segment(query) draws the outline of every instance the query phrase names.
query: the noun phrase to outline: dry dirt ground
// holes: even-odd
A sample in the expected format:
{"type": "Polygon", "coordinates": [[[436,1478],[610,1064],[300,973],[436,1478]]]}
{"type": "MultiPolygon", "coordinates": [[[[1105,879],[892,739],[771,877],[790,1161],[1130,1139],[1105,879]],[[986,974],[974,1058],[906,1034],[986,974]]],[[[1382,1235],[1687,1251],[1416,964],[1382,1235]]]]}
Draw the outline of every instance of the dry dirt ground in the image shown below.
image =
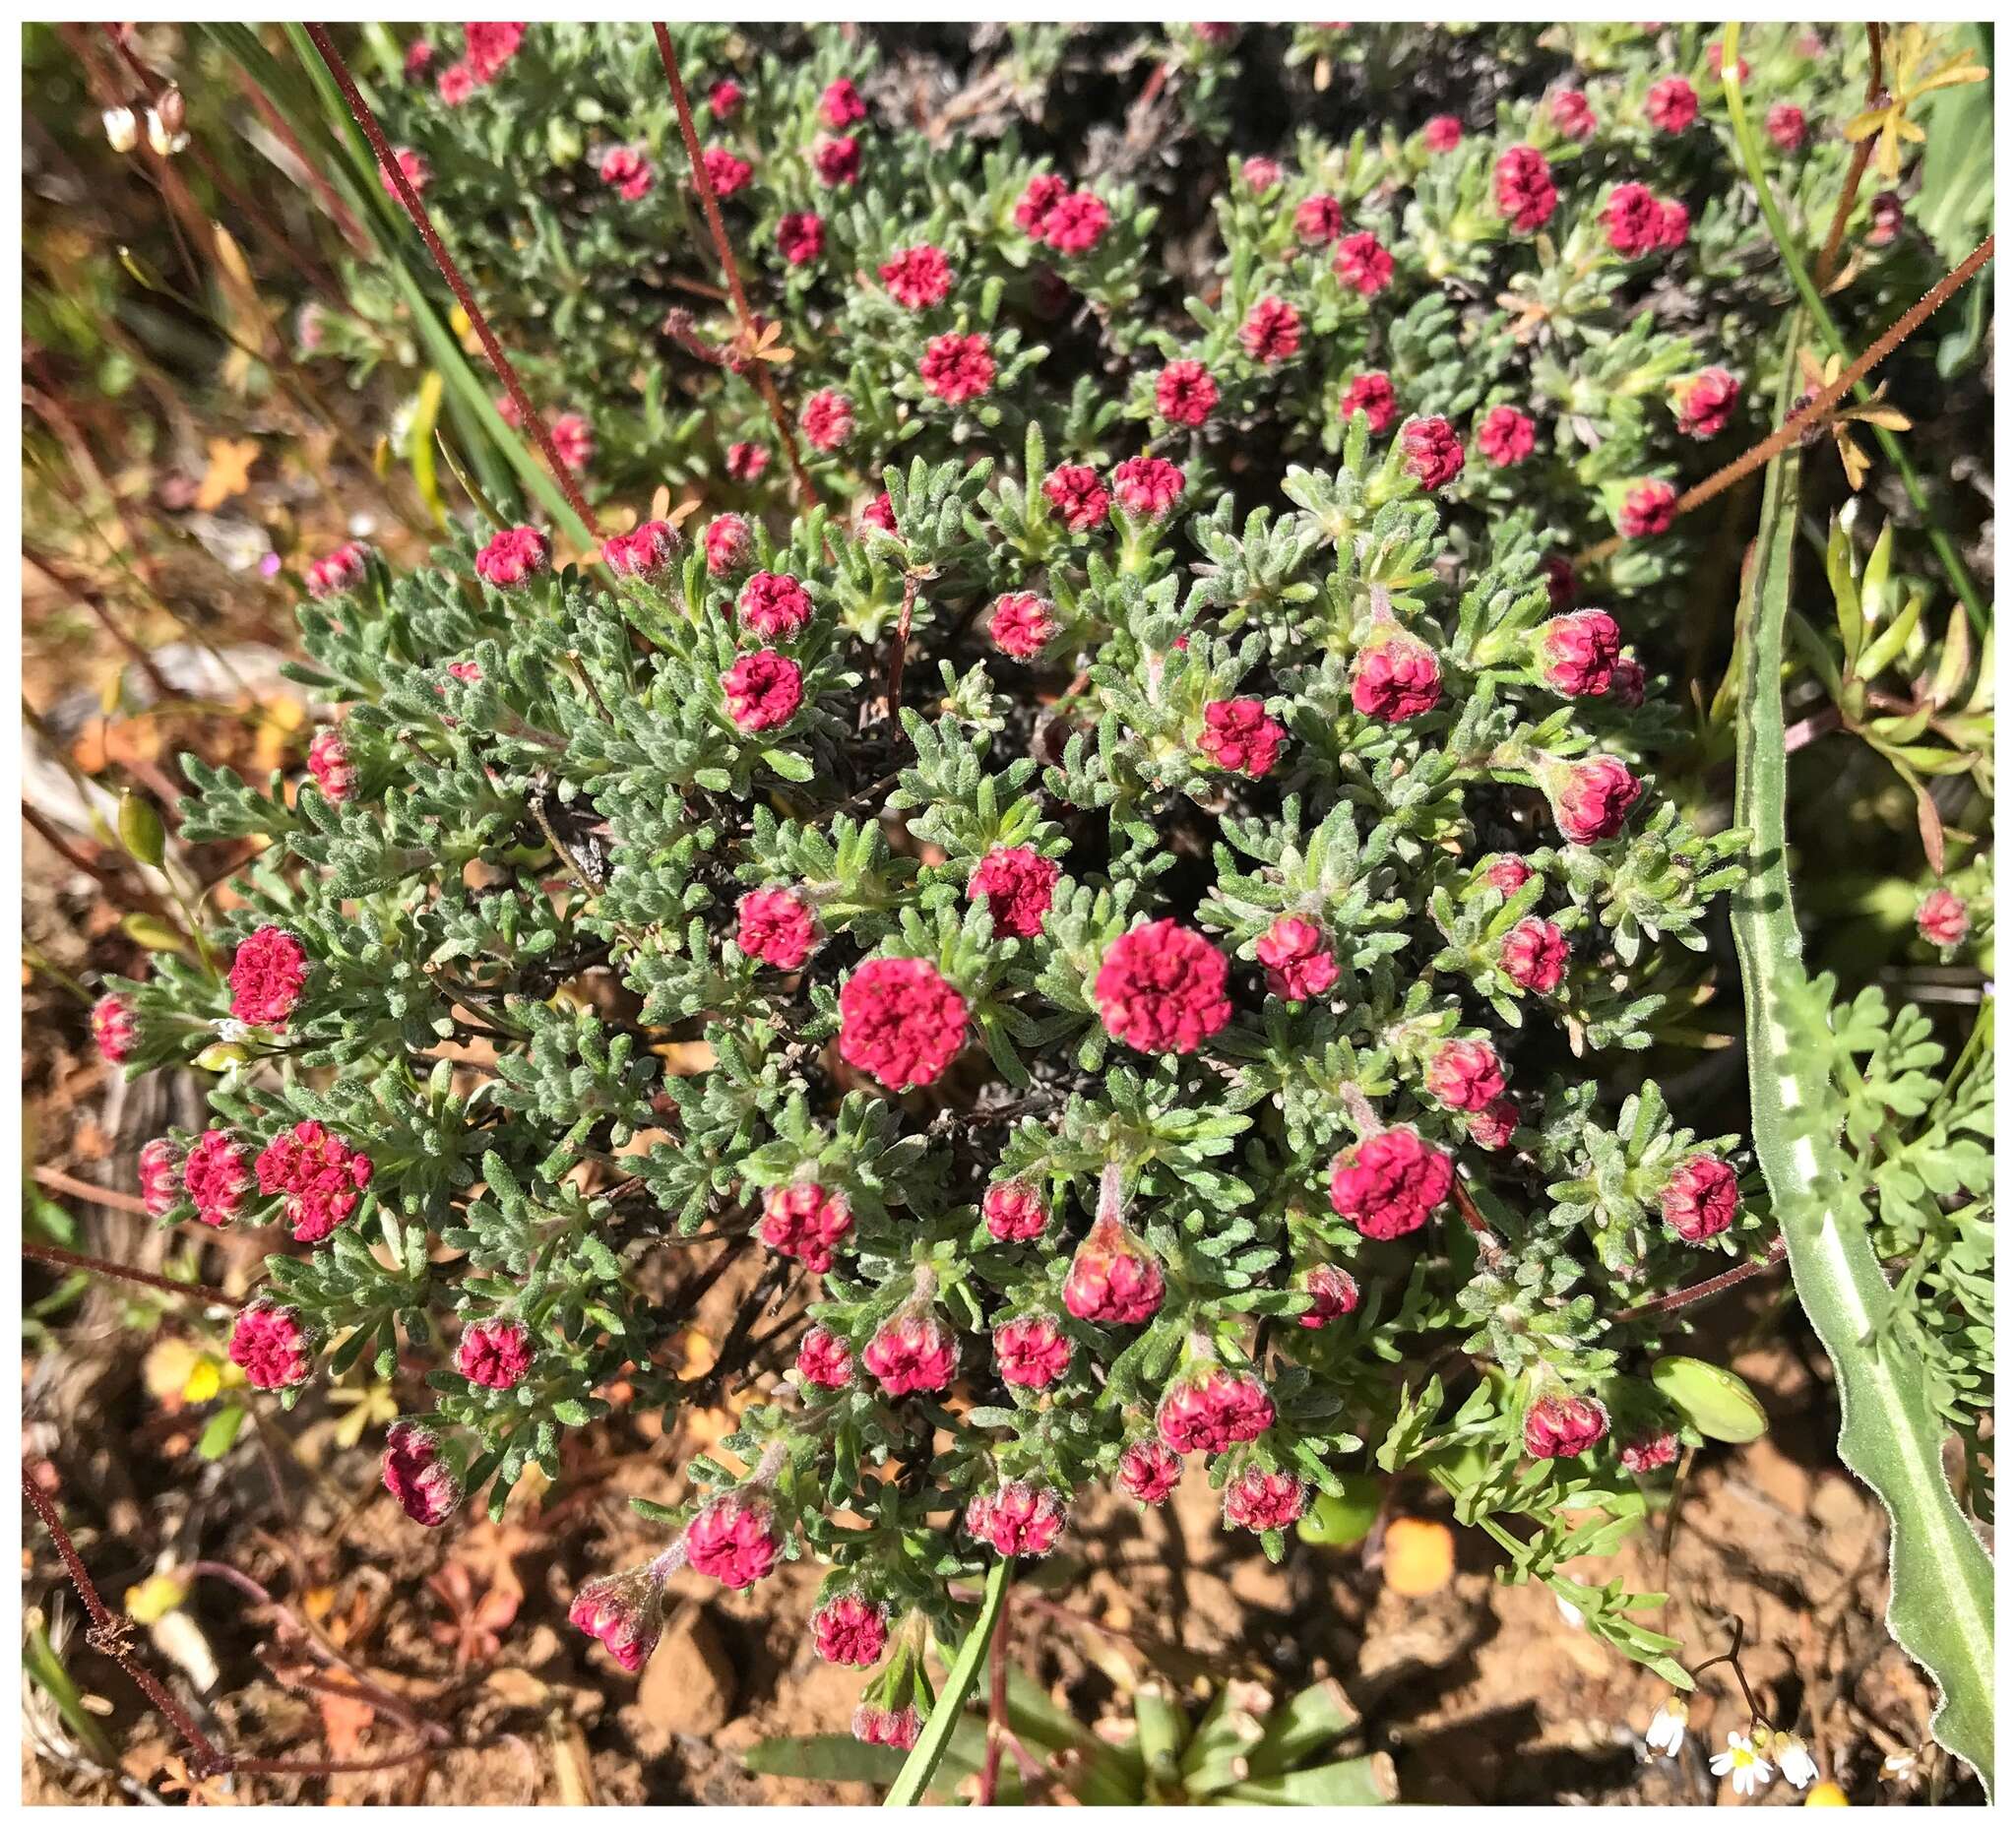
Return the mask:
{"type": "MultiPolygon", "coordinates": [[[[816,1660],[804,1624],[817,1571],[795,1563],[744,1595],[682,1574],[664,1643],[640,1681],[628,1678],[564,1621],[577,1583],[655,1546],[625,1496],[680,1497],[672,1468],[731,1425],[722,1410],[685,1415],[672,1441],[633,1416],[582,1432],[567,1478],[504,1521],[432,1536],[408,1522],[376,1484],[377,1418],[347,1447],[335,1434],[346,1412],[320,1392],[218,1465],[192,1451],[210,1407],[184,1401],[157,1339],[123,1297],[97,1289],[31,1344],[23,1365],[29,1462],[60,1494],[84,1559],[113,1606],[164,1562],[205,1563],[185,1607],[136,1642],[220,1743],[247,1757],[372,1762],[436,1739],[428,1759],[325,1777],[190,1780],[169,1734],[113,1666],[89,1649],[45,1536],[28,1519],[27,1597],[52,1623],[77,1681],[106,1702],[122,1769],[110,1777],[82,1764],[55,1714],[31,1691],[25,1796],[34,1802],[161,1799],[469,1802],[868,1802],[869,1791],[749,1776],[741,1754],[767,1734],[844,1732],[859,1677],[816,1660]]],[[[1296,1545],[1279,1569],[1219,1525],[1214,1497],[1196,1471],[1165,1512],[1096,1496],[1009,1620],[1013,1659],[1084,1721],[1117,1712],[1113,1654],[1146,1649],[1167,1669],[1258,1677],[1283,1691],[1334,1674],[1363,1717],[1366,1745],[1392,1754],[1403,1799],[1423,1802],[1682,1802],[1715,1798],[1706,1753],[1748,1721],[1727,1670],[1709,1670],[1680,1760],[1647,1760],[1640,1736],[1664,1686],[1586,1636],[1544,1588],[1499,1586],[1485,1539],[1460,1531],[1454,1577],[1427,1597],[1404,1598],[1384,1578],[1383,1530],[1349,1551],[1296,1545]],[[1154,1647],[1171,1640],[1190,1656],[1173,1664],[1154,1647]]],[[[1885,1538],[1876,1507],[1831,1463],[1832,1406],[1823,1363],[1782,1343],[1783,1294],[1753,1289],[1716,1317],[1707,1351],[1725,1350],[1768,1404],[1773,1428],[1754,1446],[1706,1452],[1691,1470],[1667,1541],[1650,1530],[1606,1574],[1672,1595],[1662,1621],[1694,1662],[1720,1652],[1740,1617],[1750,1684],[1805,1731],[1822,1770],[1858,1801],[1979,1797],[1937,1767],[1902,1783],[1879,1774],[1883,1758],[1922,1744],[1930,1693],[1881,1629],[1885,1538]]],[[[168,1117],[174,1094],[108,1082],[91,1054],[81,1008],[37,981],[29,986],[27,1087],[34,1161],[81,1180],[130,1190],[134,1149],[168,1117]]],[[[53,855],[30,853],[29,936],[70,969],[118,940],[92,930],[93,886],[53,855]]],[[[158,1263],[169,1242],[136,1217],[70,1196],[83,1246],[128,1262],[158,1263]]],[[[232,1288],[256,1274],[259,1240],[208,1237],[212,1277],[232,1288]]],[[[1443,1515],[1420,1488],[1399,1488],[1390,1515],[1443,1515]]],[[[744,1280],[730,1273],[710,1299],[733,1303],[744,1280]]],[[[31,1264],[30,1300],[55,1286],[31,1264]]]]}

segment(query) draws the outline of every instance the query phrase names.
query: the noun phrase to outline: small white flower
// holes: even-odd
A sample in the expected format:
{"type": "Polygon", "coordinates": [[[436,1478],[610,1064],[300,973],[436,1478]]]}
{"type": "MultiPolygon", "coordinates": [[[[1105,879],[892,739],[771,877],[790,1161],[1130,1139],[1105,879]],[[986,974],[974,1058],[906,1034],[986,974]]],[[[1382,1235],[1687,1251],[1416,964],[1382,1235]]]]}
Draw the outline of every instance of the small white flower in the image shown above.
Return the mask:
{"type": "Polygon", "coordinates": [[[1881,1769],[1883,1776],[1894,1782],[1904,1782],[1915,1778],[1918,1772],[1918,1755],[1916,1751],[1908,1750],[1890,1754],[1884,1759],[1881,1769]]]}
{"type": "Polygon", "coordinates": [[[189,144],[187,132],[171,133],[161,119],[158,110],[149,108],[146,118],[147,134],[150,146],[157,155],[165,158],[180,152],[189,144]]]}
{"type": "Polygon", "coordinates": [[[1572,1628],[1579,1629],[1585,1628],[1585,1617],[1582,1611],[1557,1594],[1556,1597],[1557,1609],[1565,1624],[1572,1628]]]}
{"type": "Polygon", "coordinates": [[[1803,1792],[1818,1776],[1817,1767],[1810,1753],[1799,1736],[1795,1733],[1781,1733],[1775,1734],[1772,1742],[1780,1773],[1795,1789],[1803,1792]]]}
{"type": "Polygon", "coordinates": [[[138,141],[138,123],[134,110],[122,106],[104,110],[102,119],[107,140],[114,151],[123,154],[133,151],[138,141]]]}
{"type": "Polygon", "coordinates": [[[212,1026],[220,1040],[228,1043],[242,1042],[251,1037],[252,1031],[250,1024],[236,1018],[224,1017],[216,1020],[212,1026]]]}
{"type": "Polygon", "coordinates": [[[1749,1796],[1769,1783],[1772,1775],[1772,1766],[1747,1735],[1732,1732],[1728,1737],[1728,1749],[1713,1756],[1710,1767],[1714,1775],[1730,1777],[1735,1792],[1739,1796],[1749,1796]]]}
{"type": "Polygon", "coordinates": [[[1670,1694],[1655,1714],[1645,1733],[1645,1741],[1651,1751],[1669,1757],[1677,1755],[1685,1739],[1686,1705],[1677,1694],[1670,1694]]]}

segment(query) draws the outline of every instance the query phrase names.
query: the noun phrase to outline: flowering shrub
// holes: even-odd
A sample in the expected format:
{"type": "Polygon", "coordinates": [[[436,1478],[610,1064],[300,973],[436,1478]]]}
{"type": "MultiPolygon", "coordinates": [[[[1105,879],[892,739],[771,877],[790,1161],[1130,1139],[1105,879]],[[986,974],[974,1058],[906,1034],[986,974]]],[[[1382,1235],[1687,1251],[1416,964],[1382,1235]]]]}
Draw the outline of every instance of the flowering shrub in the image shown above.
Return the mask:
{"type": "MultiPolygon", "coordinates": [[[[662,1350],[686,1318],[662,1279],[674,1235],[766,1252],[789,1323],[723,1363],[760,1397],[692,1477],[652,1561],[589,1581],[571,1614],[629,1670],[649,1659],[677,1567],[739,1590],[803,1557],[828,1569],[808,1627],[822,1656],[871,1673],[854,1733],[909,1745],[930,1708],[921,1660],[997,1559],[1051,1553],[1096,1483],[1155,1505],[1196,1465],[1267,1554],[1354,1472],[1421,1473],[1625,1654],[1676,1670],[1639,1597],[1559,1572],[1622,1540],[1700,1426],[1660,1298],[1773,1245],[1738,1137],[1696,1135],[1654,1082],[1613,1099],[1627,1055],[1682,1030],[1743,833],[1703,834],[1656,773],[1679,732],[1657,615],[1685,578],[1678,492],[1765,423],[1753,356],[1777,302],[1748,284],[1765,232],[1734,191],[1703,57],[1681,72],[1606,54],[1474,117],[1227,159],[1208,269],[1190,291],[1154,257],[1160,208],[1129,183],[894,123],[863,52],[824,33],[802,64],[683,27],[710,178],[791,360],[792,418],[820,506],[800,511],[759,393],[673,283],[700,240],[690,169],[643,32],[472,26],[458,61],[423,60],[386,116],[505,332],[542,319],[528,367],[593,501],[659,479],[694,488],[703,517],[628,518],[589,549],[531,524],[462,531],[408,576],[350,543],[307,571],[301,677],[332,711],[291,792],[186,762],[185,838],[264,842],[207,954],[108,987],[92,1026],[128,1072],[184,1062],[216,1075],[208,1128],[150,1144],[142,1191],[158,1218],[287,1229],[229,1348],[250,1382],[291,1405],[317,1365],[427,1363],[426,1398],[391,1431],[385,1486],[430,1528],[561,1467],[565,1431],[690,1396],[662,1350]],[[547,319],[556,247],[575,281],[547,319]]],[[[1816,129],[1853,54],[1785,31],[1753,47],[1787,191],[1824,214],[1849,154],[1816,129]]],[[[1168,48],[1193,128],[1215,132],[1237,41],[1196,29],[1168,48]]],[[[1968,907],[1948,892],[1919,912],[1928,946],[1962,943],[1968,907]]]]}

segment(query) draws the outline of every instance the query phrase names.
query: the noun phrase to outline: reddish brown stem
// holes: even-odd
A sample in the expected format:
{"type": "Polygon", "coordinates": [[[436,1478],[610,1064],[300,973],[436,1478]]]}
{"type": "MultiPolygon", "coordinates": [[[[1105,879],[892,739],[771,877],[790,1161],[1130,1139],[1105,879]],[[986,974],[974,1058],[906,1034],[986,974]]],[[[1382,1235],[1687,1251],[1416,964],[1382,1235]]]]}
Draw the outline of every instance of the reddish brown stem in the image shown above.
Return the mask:
{"type": "Polygon", "coordinates": [[[372,239],[316,163],[303,149],[289,123],[243,65],[232,62],[240,85],[268,129],[296,161],[323,208],[356,253],[367,258],[376,252],[372,239]]]}
{"type": "MultiPolygon", "coordinates": [[[[1673,506],[1674,519],[1699,507],[1762,466],[1825,421],[1835,406],[1962,287],[1994,256],[1994,235],[1989,235],[1884,332],[1849,368],[1760,443],[1681,495],[1673,506]]],[[[1578,570],[1603,561],[1618,551],[1626,541],[1618,535],[1588,548],[1573,561],[1578,570]]]]}
{"type": "Polygon", "coordinates": [[[326,28],[308,23],[303,28],[326,64],[352,116],[369,143],[381,168],[475,332],[492,366],[544,456],[557,484],[584,527],[593,536],[598,525],[567,465],[561,459],[545,421],[532,402],[460,271],[436,231],[428,212],[405,174],[373,111],[363,97],[326,28]]]}
{"type": "Polygon", "coordinates": [[[214,1305],[232,1309],[238,1304],[208,1285],[185,1283],[105,1260],[24,1239],[21,1248],[23,1256],[56,1267],[81,1270],[186,1297],[199,1297],[214,1305]]]}
{"type": "Polygon", "coordinates": [[[159,698],[165,701],[179,696],[146,649],[119,627],[98,594],[52,558],[23,541],[23,556],[59,587],[85,605],[120,649],[145,672],[159,698]]]}
{"type": "Polygon", "coordinates": [[[158,900],[143,889],[136,889],[128,883],[122,872],[95,860],[77,849],[65,834],[29,802],[23,801],[22,810],[25,821],[70,864],[93,878],[114,903],[131,911],[143,910],[164,917],[165,912],[158,900]]]}
{"type": "Polygon", "coordinates": [[[760,331],[745,294],[733,251],[698,140],[689,101],[669,35],[663,24],[654,22],[653,31],[670,89],[694,180],[739,323],[754,381],[778,432],[806,511],[818,508],[818,494],[803,464],[792,427],[767,363],[756,354],[760,331]]]}
{"type": "MultiPolygon", "coordinates": [[[[1815,284],[1823,293],[1833,276],[1845,228],[1878,137],[1872,134],[1857,144],[1824,246],[1815,268],[1815,284]]],[[[1868,22],[1865,27],[1869,44],[1870,66],[1864,100],[1864,109],[1873,108],[1882,91],[1882,33],[1880,25],[1868,22]]]]}
{"type": "Polygon", "coordinates": [[[23,1464],[24,1492],[50,1535],[70,1580],[93,1622],[87,1641],[114,1661],[190,1746],[190,1767],[194,1776],[218,1775],[232,1768],[232,1761],[210,1741],[178,1702],[127,1650],[125,1640],[131,1621],[112,1613],[103,1604],[49,1496],[41,1488],[29,1465],[23,1464]]]}
{"type": "Polygon", "coordinates": [[[1765,1257],[1746,1262],[1717,1276],[1624,1310],[1612,1317],[1615,1324],[1619,1324],[1673,1310],[1705,1300],[1765,1273],[1785,1260],[1787,1245],[1781,1236],[1774,1240],[1765,1257]]]}
{"type": "Polygon", "coordinates": [[[32,1170],[36,1182],[55,1191],[91,1201],[112,1210],[145,1217],[148,1213],[143,1199],[77,1179],[51,1167],[38,1166],[32,1170]]]}

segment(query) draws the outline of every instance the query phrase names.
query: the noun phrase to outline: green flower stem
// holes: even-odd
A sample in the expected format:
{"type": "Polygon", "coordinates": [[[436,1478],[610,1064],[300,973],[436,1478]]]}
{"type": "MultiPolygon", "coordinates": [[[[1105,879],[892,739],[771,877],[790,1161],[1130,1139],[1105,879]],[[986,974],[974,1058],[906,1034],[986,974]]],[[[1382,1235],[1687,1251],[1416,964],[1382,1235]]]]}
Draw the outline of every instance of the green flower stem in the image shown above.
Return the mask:
{"type": "Polygon", "coordinates": [[[996,1560],[988,1572],[977,1618],[962,1644],[932,1712],[883,1803],[887,1807],[913,1807],[919,1801],[946,1750],[967,1700],[976,1680],[1005,1600],[1013,1560],[1004,1557],[996,1560]]]}
{"type": "MultiPolygon", "coordinates": [[[[1731,21],[1725,28],[1723,46],[1723,87],[1739,157],[1792,280],[1823,340],[1845,365],[1857,357],[1836,324],[1791,234],[1790,227],[1764,175],[1760,148],[1742,98],[1737,58],[1738,24],[1731,21]]],[[[1985,635],[1989,626],[1986,602],[1947,532],[1933,517],[1923,482],[1899,438],[1884,426],[1870,426],[1885,457],[1899,474],[1912,505],[1923,522],[1922,530],[1966,608],[1977,635],[1985,635]]],[[[1865,380],[1853,388],[1857,400],[1866,404],[1874,395],[1865,380]]]]}

